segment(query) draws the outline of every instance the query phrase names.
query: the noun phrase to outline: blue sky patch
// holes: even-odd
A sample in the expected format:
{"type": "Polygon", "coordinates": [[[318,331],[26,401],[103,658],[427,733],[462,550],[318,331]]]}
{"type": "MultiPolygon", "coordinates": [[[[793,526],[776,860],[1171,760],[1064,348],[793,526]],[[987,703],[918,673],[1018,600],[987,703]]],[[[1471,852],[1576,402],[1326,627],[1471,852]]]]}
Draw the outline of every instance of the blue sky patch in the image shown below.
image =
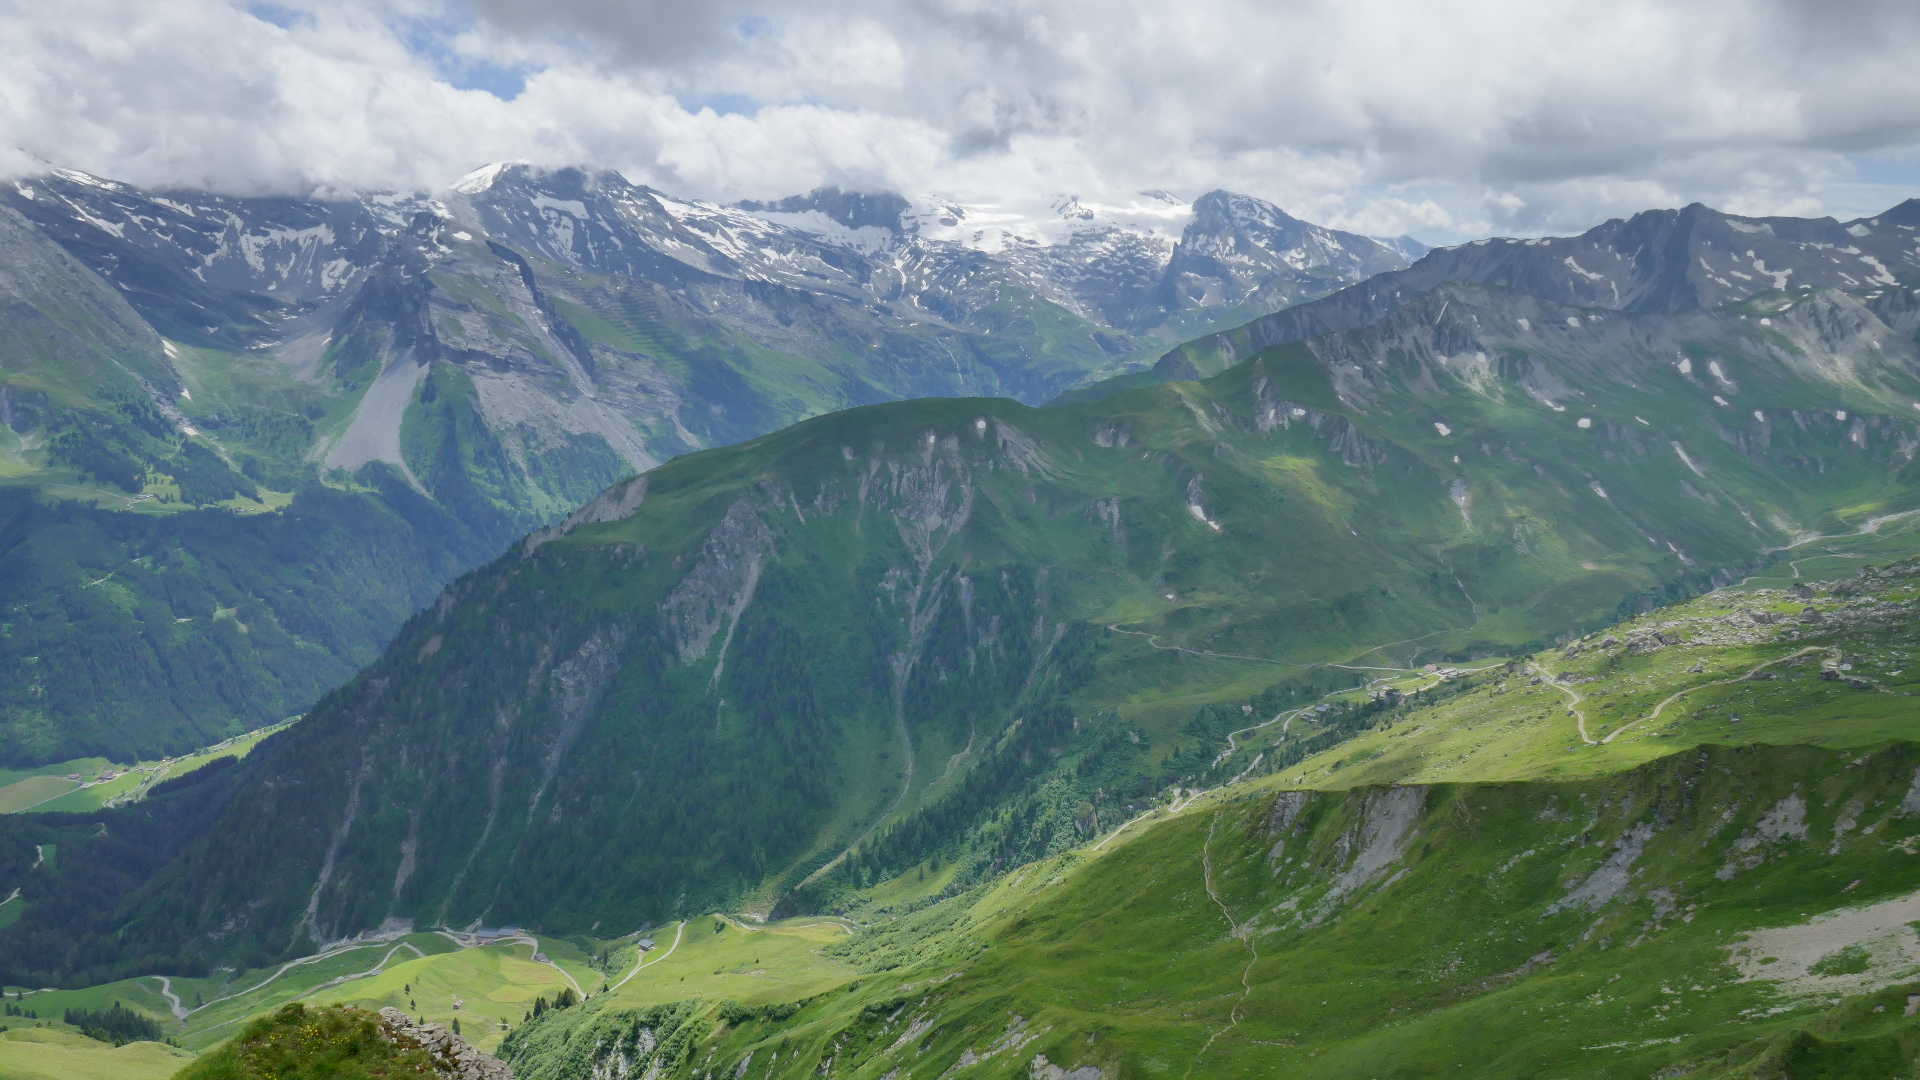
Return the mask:
{"type": "Polygon", "coordinates": [[[752,117],[757,115],[760,104],[746,95],[731,93],[723,93],[700,96],[682,96],[677,99],[684,110],[690,113],[697,113],[705,108],[710,108],[719,115],[741,115],[752,117]]]}
{"type": "Polygon", "coordinates": [[[527,64],[504,65],[489,59],[462,55],[451,46],[452,39],[475,25],[473,19],[439,18],[402,18],[395,21],[395,32],[411,54],[431,64],[440,79],[457,89],[484,91],[504,101],[513,101],[524,91],[527,77],[541,70],[539,66],[527,64]]]}
{"type": "Polygon", "coordinates": [[[1848,157],[1858,171],[1857,180],[1862,183],[1900,185],[1920,187],[1920,153],[1897,156],[1856,154],[1848,157]]]}
{"type": "Polygon", "coordinates": [[[292,29],[298,26],[308,26],[313,24],[315,18],[308,12],[261,0],[255,0],[246,5],[246,11],[254,17],[285,29],[292,29]]]}

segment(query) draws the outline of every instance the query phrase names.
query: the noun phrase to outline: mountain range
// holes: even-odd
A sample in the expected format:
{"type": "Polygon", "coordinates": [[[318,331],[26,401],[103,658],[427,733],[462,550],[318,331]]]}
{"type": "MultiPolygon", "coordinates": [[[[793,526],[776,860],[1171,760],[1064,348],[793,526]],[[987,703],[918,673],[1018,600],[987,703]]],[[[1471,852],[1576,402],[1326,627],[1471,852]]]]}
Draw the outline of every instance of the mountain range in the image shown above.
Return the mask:
{"type": "MultiPolygon", "coordinates": [[[[1597,307],[1471,279],[1395,288],[1377,278],[1185,349],[1192,355],[1243,351],[1221,374],[1042,409],[990,398],[921,400],[846,410],[729,447],[688,454],[606,490],[558,526],[534,532],[411,620],[384,655],[225,777],[227,810],[117,913],[191,955],[268,957],[387,924],[523,923],[579,933],[728,904],[767,913],[834,906],[963,837],[973,874],[1045,855],[1076,834],[1068,807],[1093,797],[1051,764],[1077,739],[1108,739],[1101,797],[1131,808],[1206,766],[1218,701],[1284,701],[1381,664],[1526,651],[1649,604],[1731,580],[1804,539],[1914,509],[1913,457],[1920,448],[1920,308],[1911,289],[1880,283],[1754,291],[1713,305],[1663,302],[1658,310],[1597,307]],[[1278,319],[1295,326],[1362,324],[1291,341],[1240,347],[1278,319]]],[[[1438,251],[1416,265],[1492,266],[1438,251]]],[[[1758,223],[1715,214],[1713,225],[1749,236],[1758,223]]],[[[1830,255],[1809,246],[1803,278],[1830,255]]]]}
{"type": "Polygon", "coordinates": [[[832,409],[917,395],[996,394],[1037,403],[1159,350],[1193,327],[1220,326],[1405,264],[1417,248],[1309,226],[1258,200],[1216,191],[1188,205],[1157,197],[1132,216],[1063,199],[1039,226],[949,203],[825,190],[764,206],[727,207],[675,199],[608,174],[502,165],[480,170],[440,193],[299,200],[145,191],[66,169],[0,186],[0,247],[8,337],[0,386],[0,542],[12,554],[0,579],[1,756],[16,764],[170,754],[298,712],[375,655],[406,614],[518,535],[561,518],[609,484],[685,452],[746,439],[832,409]]]}
{"type": "Polygon", "coordinates": [[[1676,210],[1654,210],[1606,222],[1575,237],[1493,238],[1432,251],[1406,270],[1382,273],[1340,293],[1340,300],[1267,315],[1220,334],[1203,335],[1166,352],[1149,371],[1124,374],[1068,396],[1069,401],[1164,380],[1197,378],[1214,373],[1266,347],[1369,325],[1416,296],[1448,283],[1470,282],[1587,309],[1651,315],[1675,315],[1728,308],[1760,295],[1795,297],[1835,290],[1869,303],[1898,294],[1920,269],[1920,200],[1909,200],[1880,215],[1852,220],[1740,217],[1695,204],[1676,210]]]}
{"type": "MultiPolygon", "coordinates": [[[[439,210],[406,216],[392,265],[280,322],[268,346],[174,339],[38,226],[18,228],[40,262],[8,287],[69,330],[41,370],[132,388],[46,442],[142,466],[145,501],[121,511],[32,503],[69,532],[210,482],[293,468],[313,478],[277,510],[266,486],[165,520],[320,532],[322,498],[484,549],[298,722],[117,810],[0,818],[0,883],[20,906],[0,933],[0,983],[132,994],[162,971],[222,1004],[350,949],[413,950],[404,973],[352,968],[299,993],[351,993],[406,1009],[439,953],[521,941],[586,997],[493,1020],[485,1038],[525,1076],[1003,1076],[1320,1075],[1889,1076],[1920,1062],[1915,964],[1913,613],[1920,591],[1920,201],[1850,223],[1657,210],[1571,237],[1463,244],[1169,348],[1153,366],[1086,386],[1032,375],[1024,393],[856,403],[735,441],[711,425],[663,462],[621,457],[596,417],[628,417],[638,456],[667,436],[609,403],[636,361],[581,312],[637,283],[720,311],[763,349],[907,318],[870,278],[805,262],[825,250],[992,256],[998,296],[1050,282],[1059,319],[1094,286],[1058,269],[1075,248],[1148,248],[1152,234],[1066,202],[1051,246],[939,235],[909,200],[835,194],[702,212],[681,243],[778,227],[795,238],[781,269],[822,283],[779,330],[753,322],[799,286],[729,278],[718,241],[674,261],[609,225],[665,205],[655,193],[580,185],[507,199],[533,173],[510,167],[472,175],[439,210]],[[226,391],[178,375],[210,352],[274,365],[330,318],[313,370],[357,386],[277,458],[187,408],[226,391]],[[761,943],[824,926],[847,937],[805,947],[804,978],[762,982],[761,943]],[[568,385],[572,443],[509,440],[498,416],[538,416],[568,385]],[[562,947],[593,961],[586,984],[552,960],[562,947]],[[349,470],[330,455],[393,445],[349,470]]],[[[1184,238],[1140,292],[1107,288],[1101,332],[1142,339],[1237,296],[1184,238]]],[[[65,589],[129,611],[213,578],[184,542],[65,589]]],[[[267,636],[274,623],[237,604],[218,632],[267,636]]],[[[890,332],[952,339],[968,315],[890,332]]],[[[1051,351],[1082,383],[1113,369],[1051,351]]],[[[256,333],[236,317],[206,335],[256,333]]]]}

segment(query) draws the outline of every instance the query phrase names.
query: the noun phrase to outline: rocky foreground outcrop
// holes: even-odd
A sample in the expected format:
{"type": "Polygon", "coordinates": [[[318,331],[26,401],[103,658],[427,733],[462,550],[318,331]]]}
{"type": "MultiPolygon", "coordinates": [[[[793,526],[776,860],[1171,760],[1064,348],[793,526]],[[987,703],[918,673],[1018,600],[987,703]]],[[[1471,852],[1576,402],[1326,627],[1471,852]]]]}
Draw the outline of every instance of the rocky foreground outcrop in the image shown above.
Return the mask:
{"type": "Polygon", "coordinates": [[[378,1011],[383,1034],[396,1044],[422,1048],[428,1052],[439,1075],[447,1080],[513,1080],[514,1074],[506,1063],[473,1047],[460,1036],[437,1024],[421,1024],[392,1006],[378,1011]]]}

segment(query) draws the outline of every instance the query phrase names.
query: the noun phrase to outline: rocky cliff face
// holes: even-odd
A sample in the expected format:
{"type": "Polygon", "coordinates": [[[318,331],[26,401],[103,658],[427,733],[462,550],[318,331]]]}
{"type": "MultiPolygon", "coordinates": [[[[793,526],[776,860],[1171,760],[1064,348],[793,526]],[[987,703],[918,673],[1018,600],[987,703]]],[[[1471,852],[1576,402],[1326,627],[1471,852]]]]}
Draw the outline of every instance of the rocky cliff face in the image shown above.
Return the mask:
{"type": "Polygon", "coordinates": [[[1158,302],[1169,313],[1220,305],[1281,308],[1313,298],[1333,288],[1402,268],[1403,260],[1425,248],[1406,240],[1386,241],[1323,229],[1300,221],[1262,200],[1216,190],[1193,203],[1193,217],[1168,261],[1158,302]]]}

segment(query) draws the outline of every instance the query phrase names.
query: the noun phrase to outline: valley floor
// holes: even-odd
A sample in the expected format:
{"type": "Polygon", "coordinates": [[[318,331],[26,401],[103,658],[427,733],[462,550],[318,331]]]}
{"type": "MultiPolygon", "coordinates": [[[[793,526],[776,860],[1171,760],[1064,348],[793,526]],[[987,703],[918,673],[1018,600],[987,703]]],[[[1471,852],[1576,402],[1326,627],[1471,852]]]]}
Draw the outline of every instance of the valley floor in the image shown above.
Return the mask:
{"type": "Polygon", "coordinates": [[[222,757],[245,757],[259,741],[294,722],[290,720],[263,727],[181,756],[122,765],[97,757],[76,759],[25,770],[0,770],[0,813],[39,812],[81,812],[138,801],[157,783],[184,775],[222,757]]]}

